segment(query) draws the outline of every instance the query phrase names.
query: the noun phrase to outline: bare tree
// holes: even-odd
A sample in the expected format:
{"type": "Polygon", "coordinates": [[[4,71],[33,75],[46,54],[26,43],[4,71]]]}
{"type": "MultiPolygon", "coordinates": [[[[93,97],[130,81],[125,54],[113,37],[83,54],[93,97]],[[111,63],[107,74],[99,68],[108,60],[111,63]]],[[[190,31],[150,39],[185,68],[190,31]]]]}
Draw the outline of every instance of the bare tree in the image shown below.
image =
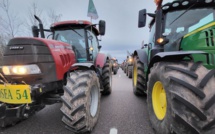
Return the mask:
{"type": "Polygon", "coordinates": [[[6,44],[9,39],[7,38],[9,37],[7,37],[2,34],[0,34],[0,67],[2,65],[3,55],[6,44]]]}
{"type": "Polygon", "coordinates": [[[34,17],[34,15],[39,16],[39,18],[42,14],[42,10],[39,9],[37,4],[36,3],[32,3],[32,10],[30,10],[29,15],[28,15],[31,22],[31,24],[36,25],[37,25],[37,23],[34,17]]]}
{"type": "Polygon", "coordinates": [[[28,14],[26,23],[27,31],[27,35],[32,35],[31,31],[31,27],[34,25],[38,25],[38,23],[34,17],[34,15],[39,16],[37,17],[41,18],[42,22],[43,22],[44,28],[48,28],[52,23],[60,21],[62,15],[60,14],[56,14],[56,12],[52,9],[51,9],[45,12],[47,13],[44,17],[43,11],[44,10],[42,10],[38,7],[37,3],[33,2],[31,5],[31,6],[28,10],[28,14]]]}
{"type": "Polygon", "coordinates": [[[20,29],[23,23],[22,23],[16,15],[12,12],[11,13],[10,4],[9,0],[0,0],[0,10],[1,14],[0,19],[0,51],[0,65],[2,65],[2,60],[4,49],[9,40],[14,37],[18,35],[21,30],[20,29]]]}
{"type": "Polygon", "coordinates": [[[42,16],[42,12],[44,12],[40,9],[39,8],[37,4],[38,3],[33,2],[29,8],[28,11],[27,19],[25,20],[27,20],[25,25],[26,27],[26,33],[28,36],[32,35],[31,28],[33,25],[37,25],[37,22],[35,18],[34,17],[35,14],[37,16],[40,17],[42,16]]]}
{"type": "Polygon", "coordinates": [[[1,0],[0,3],[0,7],[1,11],[5,14],[3,16],[2,14],[0,29],[2,30],[1,33],[3,33],[5,35],[9,36],[11,38],[15,37],[20,32],[20,28],[22,25],[23,24],[19,19],[14,13],[10,12],[10,5],[9,0],[1,0]]]}
{"type": "Polygon", "coordinates": [[[49,24],[52,24],[56,22],[59,22],[62,16],[62,14],[56,14],[56,12],[52,9],[51,8],[48,12],[48,20],[49,24]]]}

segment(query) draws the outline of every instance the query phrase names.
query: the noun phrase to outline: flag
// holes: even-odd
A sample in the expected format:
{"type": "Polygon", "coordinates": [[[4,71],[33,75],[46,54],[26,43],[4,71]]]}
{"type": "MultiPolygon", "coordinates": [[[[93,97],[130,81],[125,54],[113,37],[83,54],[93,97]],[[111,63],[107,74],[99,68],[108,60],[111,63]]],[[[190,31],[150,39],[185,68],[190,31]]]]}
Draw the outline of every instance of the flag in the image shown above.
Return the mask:
{"type": "Polygon", "coordinates": [[[94,5],[93,0],[89,0],[88,12],[87,16],[92,18],[93,19],[97,19],[98,17],[98,15],[96,9],[94,5]]]}

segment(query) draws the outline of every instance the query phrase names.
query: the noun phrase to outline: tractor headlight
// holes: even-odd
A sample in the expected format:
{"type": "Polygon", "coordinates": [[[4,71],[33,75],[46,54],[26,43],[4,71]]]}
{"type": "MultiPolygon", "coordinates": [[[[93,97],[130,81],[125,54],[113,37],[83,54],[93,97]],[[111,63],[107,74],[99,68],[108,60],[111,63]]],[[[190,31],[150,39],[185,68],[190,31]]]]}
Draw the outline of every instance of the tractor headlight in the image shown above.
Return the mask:
{"type": "Polygon", "coordinates": [[[92,46],[89,48],[91,52],[92,50],[93,52],[93,47],[92,46]]]}
{"type": "Polygon", "coordinates": [[[2,70],[5,75],[23,75],[36,74],[40,74],[41,72],[40,68],[35,64],[31,64],[33,65],[25,65],[9,66],[4,66],[3,65],[2,70]]]}
{"type": "Polygon", "coordinates": [[[157,43],[160,45],[164,45],[168,43],[170,41],[168,39],[164,37],[165,38],[162,37],[157,39],[157,43]]]}
{"type": "Polygon", "coordinates": [[[134,60],[131,58],[129,58],[129,62],[132,62],[134,60]]]}

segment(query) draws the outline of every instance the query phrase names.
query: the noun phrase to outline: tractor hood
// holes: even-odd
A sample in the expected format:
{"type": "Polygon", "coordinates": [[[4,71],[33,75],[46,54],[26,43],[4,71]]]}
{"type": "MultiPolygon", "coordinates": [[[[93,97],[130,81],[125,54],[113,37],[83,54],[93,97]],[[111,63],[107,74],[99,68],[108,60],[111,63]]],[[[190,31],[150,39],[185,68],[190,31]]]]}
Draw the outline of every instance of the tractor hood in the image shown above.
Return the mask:
{"type": "Polygon", "coordinates": [[[76,61],[74,53],[72,50],[71,46],[65,43],[53,40],[44,39],[40,38],[34,38],[24,37],[20,38],[15,38],[10,40],[8,44],[4,53],[3,62],[3,66],[8,66],[12,68],[14,66],[33,65],[37,66],[40,70],[41,73],[37,74],[17,75],[13,74],[7,75],[5,75],[8,80],[20,82],[21,80],[26,82],[28,84],[32,84],[50,82],[55,81],[62,80],[64,76],[63,76],[65,72],[69,70],[71,64],[76,62],[74,61],[76,61]]]}

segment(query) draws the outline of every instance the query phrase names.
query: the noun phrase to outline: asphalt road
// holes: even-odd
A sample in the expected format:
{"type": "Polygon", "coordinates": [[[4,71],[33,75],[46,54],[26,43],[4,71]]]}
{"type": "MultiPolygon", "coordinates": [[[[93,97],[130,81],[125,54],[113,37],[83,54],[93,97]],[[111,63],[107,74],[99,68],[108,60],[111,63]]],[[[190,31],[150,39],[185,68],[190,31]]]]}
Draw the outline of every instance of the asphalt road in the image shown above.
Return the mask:
{"type": "MultiPolygon", "coordinates": [[[[132,82],[125,74],[120,68],[117,75],[113,75],[113,85],[112,94],[108,96],[102,96],[101,101],[101,106],[99,119],[97,124],[92,133],[93,134],[153,134],[153,131],[150,125],[147,110],[146,98],[138,97],[135,96],[132,91],[132,82]]],[[[61,117],[62,115],[60,111],[61,104],[57,104],[48,106],[44,109],[28,119],[14,126],[4,129],[0,131],[1,134],[72,134],[69,130],[65,129],[64,125],[61,121],[61,117]]]]}

